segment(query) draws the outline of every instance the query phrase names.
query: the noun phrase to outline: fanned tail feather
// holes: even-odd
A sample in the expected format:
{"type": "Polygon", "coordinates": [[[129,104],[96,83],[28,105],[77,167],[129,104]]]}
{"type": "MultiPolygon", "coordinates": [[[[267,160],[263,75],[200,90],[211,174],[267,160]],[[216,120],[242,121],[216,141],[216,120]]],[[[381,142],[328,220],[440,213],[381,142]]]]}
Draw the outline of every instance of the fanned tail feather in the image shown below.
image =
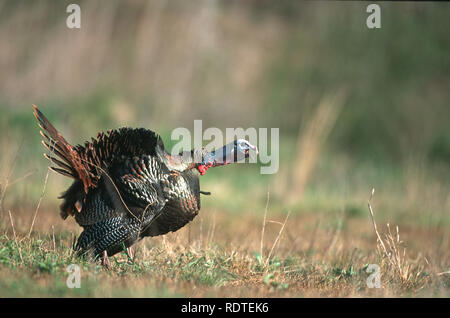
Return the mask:
{"type": "Polygon", "coordinates": [[[37,107],[33,104],[33,112],[38,122],[39,127],[41,128],[41,132],[40,132],[44,139],[42,142],[44,146],[50,151],[50,153],[58,157],[58,159],[54,157],[44,154],[46,158],[59,167],[49,167],[54,171],[68,177],[70,177],[83,182],[85,193],[87,193],[88,189],[92,184],[92,181],[88,170],[83,163],[82,159],[73,146],[68,143],[37,107]]]}

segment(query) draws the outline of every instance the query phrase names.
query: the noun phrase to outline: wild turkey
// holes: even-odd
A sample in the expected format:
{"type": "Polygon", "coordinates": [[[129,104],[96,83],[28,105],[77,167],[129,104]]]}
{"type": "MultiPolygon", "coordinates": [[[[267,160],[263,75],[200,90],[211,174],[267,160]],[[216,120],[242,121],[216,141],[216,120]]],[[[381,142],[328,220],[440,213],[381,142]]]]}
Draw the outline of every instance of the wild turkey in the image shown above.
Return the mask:
{"type": "Polygon", "coordinates": [[[162,235],[179,229],[192,220],[198,214],[200,207],[200,194],[205,192],[200,191],[199,176],[204,174],[208,168],[227,164],[247,158],[251,149],[257,152],[257,148],[245,140],[239,139],[216,151],[208,153],[204,148],[196,149],[176,155],[171,155],[165,150],[163,142],[159,135],[148,129],[121,128],[98,133],[96,138],[82,145],[71,146],[40,111],[33,105],[35,116],[41,129],[42,143],[50,152],[51,156],[44,154],[56,167],[50,167],[54,171],[74,179],[73,184],[59,197],[64,200],[60,207],[60,215],[64,219],[71,215],[83,229],[74,248],[81,254],[89,253],[95,257],[103,255],[103,263],[109,267],[108,255],[113,255],[121,251],[125,246],[131,255],[131,245],[144,237],[162,235]]]}

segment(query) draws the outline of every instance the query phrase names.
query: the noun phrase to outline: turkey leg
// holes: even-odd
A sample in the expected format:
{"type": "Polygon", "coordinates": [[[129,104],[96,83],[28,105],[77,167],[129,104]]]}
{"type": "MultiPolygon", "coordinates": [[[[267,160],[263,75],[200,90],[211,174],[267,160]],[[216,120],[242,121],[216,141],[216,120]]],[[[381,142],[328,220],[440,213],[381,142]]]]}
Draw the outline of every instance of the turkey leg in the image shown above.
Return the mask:
{"type": "Polygon", "coordinates": [[[102,259],[101,264],[106,267],[105,268],[109,270],[110,268],[111,270],[111,264],[106,251],[104,251],[102,257],[102,259]]]}
{"type": "Polygon", "coordinates": [[[126,249],[127,251],[127,253],[130,259],[133,260],[134,258],[132,247],[131,246],[126,249]]]}

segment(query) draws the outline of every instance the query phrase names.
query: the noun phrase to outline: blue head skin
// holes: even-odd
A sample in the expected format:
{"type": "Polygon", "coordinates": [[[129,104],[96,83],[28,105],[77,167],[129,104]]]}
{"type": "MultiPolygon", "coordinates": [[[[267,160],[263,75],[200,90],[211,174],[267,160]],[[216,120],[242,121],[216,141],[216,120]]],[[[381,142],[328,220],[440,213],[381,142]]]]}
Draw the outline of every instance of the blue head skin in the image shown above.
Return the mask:
{"type": "Polygon", "coordinates": [[[242,161],[249,157],[251,150],[255,151],[256,156],[258,154],[258,150],[256,146],[251,145],[247,140],[241,139],[237,139],[221,148],[215,150],[205,155],[202,162],[198,167],[198,169],[203,176],[207,169],[211,167],[226,165],[242,161]]]}

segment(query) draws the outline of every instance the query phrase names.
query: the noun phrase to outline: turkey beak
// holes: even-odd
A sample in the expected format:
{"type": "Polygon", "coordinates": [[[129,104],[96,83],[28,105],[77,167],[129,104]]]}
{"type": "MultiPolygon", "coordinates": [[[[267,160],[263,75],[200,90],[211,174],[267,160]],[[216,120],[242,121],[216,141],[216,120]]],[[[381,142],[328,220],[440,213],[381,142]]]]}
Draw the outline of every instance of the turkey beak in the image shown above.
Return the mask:
{"type": "Polygon", "coordinates": [[[223,156],[223,160],[224,164],[234,163],[243,161],[244,160],[250,156],[250,151],[254,151],[258,156],[258,151],[257,147],[252,145],[248,142],[246,142],[246,146],[245,148],[239,147],[237,147],[236,142],[235,140],[235,142],[228,144],[224,147],[222,148],[223,156]]]}

